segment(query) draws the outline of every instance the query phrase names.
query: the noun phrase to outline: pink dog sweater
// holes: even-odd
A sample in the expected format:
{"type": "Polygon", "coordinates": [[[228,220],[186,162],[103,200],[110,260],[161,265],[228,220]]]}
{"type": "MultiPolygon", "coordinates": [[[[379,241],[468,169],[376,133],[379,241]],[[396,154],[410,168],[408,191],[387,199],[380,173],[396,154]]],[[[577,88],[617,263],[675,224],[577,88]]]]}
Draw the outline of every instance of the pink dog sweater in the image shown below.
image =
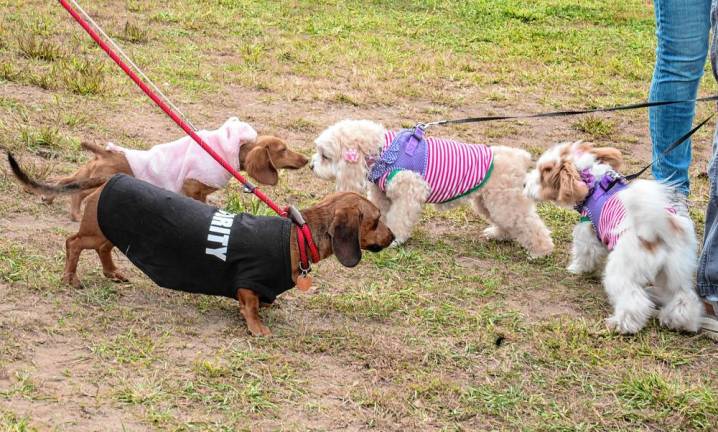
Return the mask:
{"type": "MultiPolygon", "coordinates": [[[[427,203],[441,203],[451,201],[462,197],[482,187],[490,176],[493,166],[493,153],[489,146],[478,144],[467,144],[445,139],[431,137],[423,138],[418,143],[419,148],[412,153],[412,157],[423,159],[408,161],[403,154],[386,167],[386,172],[379,177],[376,183],[383,192],[395,174],[403,169],[407,169],[419,173],[429,185],[431,190],[427,203]]],[[[387,131],[384,136],[385,144],[382,151],[382,155],[388,152],[398,132],[392,131],[387,131]]],[[[405,149],[392,149],[391,151],[405,152],[405,149]]]]}
{"type": "MultiPolygon", "coordinates": [[[[189,135],[172,142],[158,145],[148,150],[127,149],[109,142],[107,150],[124,153],[132,170],[134,177],[173,192],[181,192],[184,181],[188,179],[196,180],[206,185],[216,188],[223,188],[232,176],[196,143],[189,135]]],[[[237,117],[231,117],[219,129],[211,131],[204,130],[197,132],[203,140],[235,169],[239,169],[239,148],[245,142],[256,141],[257,133],[249,124],[242,122],[237,117]]]]}

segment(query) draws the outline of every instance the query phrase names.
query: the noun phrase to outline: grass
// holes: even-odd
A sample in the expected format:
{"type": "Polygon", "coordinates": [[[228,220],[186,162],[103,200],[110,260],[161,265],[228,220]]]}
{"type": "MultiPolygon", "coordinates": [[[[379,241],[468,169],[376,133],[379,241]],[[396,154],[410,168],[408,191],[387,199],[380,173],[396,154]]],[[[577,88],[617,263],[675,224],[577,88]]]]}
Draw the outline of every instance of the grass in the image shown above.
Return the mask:
{"type": "Polygon", "coordinates": [[[127,21],[125,24],[123,33],[121,34],[122,39],[132,43],[139,43],[139,44],[148,42],[149,38],[149,30],[145,27],[138,24],[127,21]]]}
{"type": "MultiPolygon", "coordinates": [[[[598,274],[579,277],[565,272],[575,212],[548,205],[537,206],[557,245],[553,256],[531,261],[515,243],[482,241],[478,235],[486,225],[462,207],[444,213],[428,206],[409,244],[374,254],[365,251],[360,266],[346,270],[332,258],[314,266],[315,292],[288,292],[260,314],[275,336],[263,339],[249,338],[236,301],[173,292],[158,288],[115,251],[115,259],[131,281],[120,284],[104,279],[94,252],[86,250],[80,261],[81,291],[61,284],[65,238],[77,228],[68,219],[65,197],[48,206],[19,187],[6,166],[0,165],[0,406],[0,430],[103,429],[150,430],[524,430],[529,431],[713,430],[718,422],[714,365],[718,347],[700,336],[668,332],[654,320],[634,338],[610,334],[603,323],[610,311],[598,274]]],[[[197,126],[210,129],[234,114],[251,123],[260,134],[275,134],[308,156],[318,133],[339,118],[371,118],[396,128],[434,119],[615,105],[646,99],[655,49],[653,10],[644,1],[562,0],[382,1],[273,1],[224,0],[173,2],[130,0],[82,4],[197,126]]],[[[13,151],[34,178],[48,180],[69,174],[90,157],[79,149],[80,140],[142,148],[178,138],[182,134],[134,87],[55,3],[32,0],[0,1],[0,146],[13,151]]],[[[468,141],[521,146],[535,157],[553,142],[588,139],[623,149],[632,168],[651,158],[645,111],[595,116],[468,125],[437,129],[430,132],[468,141]]],[[[334,189],[305,170],[282,172],[278,186],[261,188],[280,204],[310,205],[334,189]]],[[[701,235],[708,181],[699,175],[710,151],[710,127],[694,139],[693,215],[701,235]]],[[[209,200],[227,211],[267,215],[274,213],[233,181],[209,200]]],[[[709,72],[700,92],[712,94],[717,87],[709,72]]],[[[700,105],[698,117],[703,118],[711,107],[700,105]]]]}
{"type": "Polygon", "coordinates": [[[609,120],[602,119],[595,116],[585,116],[575,122],[574,125],[575,129],[588,135],[594,139],[609,138],[615,131],[615,124],[609,120]]]}
{"type": "Polygon", "coordinates": [[[60,47],[54,42],[32,33],[25,33],[18,35],[17,40],[18,50],[26,57],[32,59],[38,59],[51,62],[62,57],[63,53],[60,47]]]}

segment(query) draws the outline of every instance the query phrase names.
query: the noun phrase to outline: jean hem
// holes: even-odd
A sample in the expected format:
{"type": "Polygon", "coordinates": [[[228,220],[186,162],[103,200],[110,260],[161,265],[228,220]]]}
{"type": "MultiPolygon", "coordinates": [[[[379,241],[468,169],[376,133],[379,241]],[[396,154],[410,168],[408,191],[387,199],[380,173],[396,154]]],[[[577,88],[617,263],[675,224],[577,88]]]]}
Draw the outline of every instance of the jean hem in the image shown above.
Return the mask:
{"type": "Polygon", "coordinates": [[[718,285],[706,284],[698,284],[697,287],[698,295],[703,298],[708,296],[711,295],[718,295],[718,285]]]}

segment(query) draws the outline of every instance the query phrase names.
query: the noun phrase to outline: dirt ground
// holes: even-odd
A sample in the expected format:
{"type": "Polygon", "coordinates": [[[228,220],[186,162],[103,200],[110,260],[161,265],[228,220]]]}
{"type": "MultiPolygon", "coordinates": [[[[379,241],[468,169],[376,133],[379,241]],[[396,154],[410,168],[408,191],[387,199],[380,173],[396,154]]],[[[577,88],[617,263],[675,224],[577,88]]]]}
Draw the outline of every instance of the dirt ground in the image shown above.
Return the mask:
{"type": "MultiPolygon", "coordinates": [[[[0,430],[114,431],[171,430],[713,430],[718,419],[717,346],[700,335],[673,333],[652,322],[638,336],[624,337],[609,333],[603,322],[610,312],[598,275],[579,277],[565,272],[572,228],[577,216],[570,211],[543,204],[539,207],[558,247],[551,257],[531,261],[517,244],[482,241],[479,234],[486,224],[463,207],[443,214],[428,206],[412,239],[404,246],[365,256],[357,269],[345,269],[332,258],[316,267],[317,290],[306,294],[291,290],[261,314],[275,335],[268,338],[250,337],[235,301],[169,291],[156,286],[115,250],[114,257],[131,281],[119,284],[104,279],[95,254],[84,253],[79,267],[84,289],[76,290],[59,282],[64,262],[64,239],[78,228],[69,218],[66,197],[49,206],[17,185],[5,161],[0,164],[0,177],[0,430]]],[[[507,113],[529,113],[638,99],[651,60],[642,57],[637,78],[620,68],[597,72],[588,83],[542,84],[539,78],[518,82],[492,82],[489,75],[476,86],[462,76],[411,77],[398,66],[378,62],[381,52],[356,59],[351,37],[340,38],[347,27],[367,38],[358,17],[367,16],[367,33],[396,11],[429,20],[417,2],[377,3],[370,9],[354,2],[322,3],[324,9],[338,8],[335,16],[311,2],[293,2],[289,10],[274,2],[208,2],[203,16],[197,3],[101,1],[91,6],[92,15],[122,41],[200,128],[216,128],[232,115],[253,124],[260,134],[276,134],[309,157],[314,139],[327,125],[344,118],[369,118],[395,128],[438,118],[507,113]],[[225,65],[243,67],[256,55],[243,43],[256,36],[267,47],[276,36],[283,46],[260,53],[257,70],[224,70],[225,65]],[[612,75],[628,87],[621,97],[601,92],[588,99],[579,87],[602,88],[612,75]],[[334,43],[333,34],[340,40],[336,62],[311,62],[302,56],[334,43]],[[327,20],[295,34],[288,30],[295,21],[327,20]],[[126,23],[148,24],[150,35],[132,34],[126,23]],[[225,21],[237,18],[246,33],[231,32],[225,21]],[[392,66],[397,79],[387,81],[376,69],[392,66]],[[268,57],[307,67],[289,70],[268,57]],[[260,15],[267,34],[249,17],[252,11],[260,15]],[[414,94],[416,80],[427,90],[414,94]],[[202,68],[187,53],[198,53],[202,68]],[[356,21],[338,22],[346,14],[356,21]]],[[[81,60],[103,58],[55,5],[34,1],[1,1],[0,64],[0,145],[13,152],[35,177],[48,180],[71,172],[88,157],[79,148],[79,140],[144,148],[182,136],[178,128],[130,84],[113,65],[103,59],[102,90],[92,90],[92,77],[64,76],[81,60]],[[51,48],[24,49],[23,31],[71,48],[54,58],[51,48]]],[[[645,111],[576,119],[557,118],[456,126],[433,132],[465,141],[522,147],[536,155],[555,142],[584,139],[623,150],[630,170],[651,160],[645,111]]],[[[305,170],[282,173],[279,185],[264,190],[279,202],[307,206],[334,189],[305,170]]],[[[603,27],[602,18],[579,18],[551,9],[571,2],[540,2],[526,10],[504,1],[506,27],[563,19],[579,28],[603,27]]],[[[708,159],[713,121],[693,142],[691,213],[701,235],[708,183],[702,175],[708,159]]],[[[629,8],[591,1],[586,10],[606,11],[618,23],[635,21],[636,40],[650,34],[651,11],[632,1],[629,8]]],[[[239,210],[266,212],[234,183],[210,198],[217,207],[239,202],[239,210]]],[[[428,76],[441,64],[477,68],[470,56],[429,46],[428,76]]],[[[386,44],[414,47],[431,34],[384,35],[386,44]]],[[[532,58],[516,67],[530,72],[532,58]]],[[[700,106],[699,118],[712,108],[700,106]]]]}

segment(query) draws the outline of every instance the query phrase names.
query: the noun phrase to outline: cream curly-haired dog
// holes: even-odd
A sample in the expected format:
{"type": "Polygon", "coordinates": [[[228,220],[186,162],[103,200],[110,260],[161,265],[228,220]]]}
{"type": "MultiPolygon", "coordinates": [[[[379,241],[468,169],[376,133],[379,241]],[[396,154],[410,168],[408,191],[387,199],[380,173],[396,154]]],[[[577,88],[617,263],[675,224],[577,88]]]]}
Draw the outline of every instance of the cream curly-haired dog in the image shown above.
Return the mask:
{"type": "Polygon", "coordinates": [[[368,192],[369,199],[382,210],[383,217],[396,237],[395,244],[401,244],[410,237],[413,227],[419,219],[423,203],[427,202],[450,206],[468,200],[476,213],[490,221],[491,225],[483,231],[483,238],[499,240],[515,239],[526,249],[531,257],[540,257],[552,253],[553,245],[549,231],[536,212],[534,202],[523,194],[523,183],[531,161],[530,154],[523,150],[501,146],[470,145],[431,137],[425,139],[423,129],[418,127],[395,132],[387,130],[381,124],[367,120],[343,120],[324,130],[315,141],[316,151],[309,165],[318,177],[329,180],[335,179],[337,191],[368,192]]]}

